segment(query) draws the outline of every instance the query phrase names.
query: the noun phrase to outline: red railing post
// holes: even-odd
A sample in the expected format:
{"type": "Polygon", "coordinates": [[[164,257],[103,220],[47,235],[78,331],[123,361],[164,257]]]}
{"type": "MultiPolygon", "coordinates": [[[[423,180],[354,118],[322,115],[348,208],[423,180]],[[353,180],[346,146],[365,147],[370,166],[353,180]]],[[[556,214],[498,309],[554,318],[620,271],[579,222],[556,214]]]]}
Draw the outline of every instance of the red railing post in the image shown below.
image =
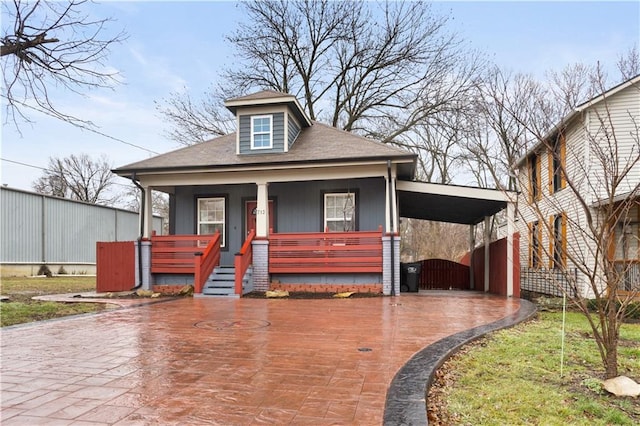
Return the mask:
{"type": "Polygon", "coordinates": [[[202,260],[203,252],[195,252],[194,255],[194,293],[198,294],[202,292],[202,288],[204,283],[201,276],[202,272],[202,260]]]}
{"type": "Polygon", "coordinates": [[[234,292],[238,295],[242,295],[242,281],[248,267],[252,262],[252,242],[255,237],[255,230],[251,230],[244,243],[239,253],[236,253],[234,261],[235,277],[234,292]]]}

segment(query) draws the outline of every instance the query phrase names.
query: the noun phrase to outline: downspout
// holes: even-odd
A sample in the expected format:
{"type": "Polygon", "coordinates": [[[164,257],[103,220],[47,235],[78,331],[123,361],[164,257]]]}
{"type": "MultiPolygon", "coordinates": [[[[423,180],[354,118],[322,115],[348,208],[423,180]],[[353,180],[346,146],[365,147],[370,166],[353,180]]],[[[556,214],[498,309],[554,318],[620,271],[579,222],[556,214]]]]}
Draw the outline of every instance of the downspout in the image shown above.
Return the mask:
{"type": "Polygon", "coordinates": [[[134,172],[131,178],[132,182],[135,186],[141,190],[140,220],[140,233],[137,242],[138,273],[139,283],[131,289],[133,290],[131,291],[139,289],[143,283],[142,256],[142,239],[144,234],[145,222],[145,202],[146,198],[145,193],[145,189],[137,182],[136,177],[136,173],[134,172]]]}
{"type": "Polygon", "coordinates": [[[391,296],[395,296],[395,247],[394,238],[395,226],[395,222],[393,214],[393,196],[392,191],[393,189],[391,177],[391,160],[387,160],[387,165],[388,193],[389,201],[390,235],[390,246],[391,268],[391,296]]]}

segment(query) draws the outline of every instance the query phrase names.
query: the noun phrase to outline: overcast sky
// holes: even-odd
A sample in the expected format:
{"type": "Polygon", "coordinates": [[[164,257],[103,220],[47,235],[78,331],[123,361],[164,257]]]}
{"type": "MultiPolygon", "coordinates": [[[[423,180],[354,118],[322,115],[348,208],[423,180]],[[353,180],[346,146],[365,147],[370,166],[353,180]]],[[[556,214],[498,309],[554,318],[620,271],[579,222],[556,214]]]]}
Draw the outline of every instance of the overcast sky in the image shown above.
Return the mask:
{"type": "MultiPolygon", "coordinates": [[[[61,110],[92,121],[105,135],[161,153],[176,149],[177,145],[163,135],[167,129],[156,112],[154,101],[160,102],[174,91],[187,90],[196,97],[216,80],[221,66],[234,60],[225,38],[242,18],[242,8],[234,2],[197,1],[193,2],[140,2],[104,2],[91,6],[91,12],[100,17],[112,17],[115,21],[110,25],[113,30],[125,29],[130,38],[112,50],[108,64],[121,72],[124,83],[111,91],[104,90],[87,93],[86,98],[54,89],[52,98],[61,110]]],[[[497,64],[508,70],[533,73],[541,77],[546,69],[560,70],[569,64],[580,62],[593,65],[598,61],[613,67],[618,56],[640,42],[640,2],[545,2],[435,2],[434,10],[451,17],[450,29],[458,33],[472,47],[483,51],[497,64]]],[[[50,156],[63,157],[73,154],[86,153],[95,158],[103,154],[117,167],[152,156],[150,152],[86,131],[35,112],[29,114],[34,124],[20,123],[20,132],[3,118],[1,153],[3,159],[46,168],[50,156]]],[[[40,169],[1,161],[1,183],[12,187],[31,190],[31,183],[43,173],[40,169]]]]}

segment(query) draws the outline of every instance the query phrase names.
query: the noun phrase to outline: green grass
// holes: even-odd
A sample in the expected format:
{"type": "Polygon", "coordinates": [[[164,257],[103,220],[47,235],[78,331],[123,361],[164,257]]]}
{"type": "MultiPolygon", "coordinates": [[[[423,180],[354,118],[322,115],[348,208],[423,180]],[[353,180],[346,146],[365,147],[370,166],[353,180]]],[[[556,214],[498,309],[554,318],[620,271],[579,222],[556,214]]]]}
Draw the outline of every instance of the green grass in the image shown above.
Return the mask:
{"type": "MultiPolygon", "coordinates": [[[[631,425],[640,423],[640,401],[629,398],[616,398],[601,390],[598,380],[603,378],[604,372],[589,326],[581,313],[567,313],[564,374],[560,376],[561,330],[561,313],[541,313],[538,319],[494,334],[471,345],[446,363],[444,368],[453,384],[445,388],[443,396],[451,423],[477,425],[514,425],[533,424],[556,425],[631,425]]],[[[619,347],[619,373],[640,381],[640,324],[624,324],[621,330],[621,341],[619,347]]]]}
{"type": "Polygon", "coordinates": [[[97,303],[65,303],[36,301],[31,298],[40,295],[94,291],[96,287],[95,277],[81,276],[57,276],[50,278],[13,277],[3,277],[1,283],[0,294],[9,297],[9,301],[5,301],[0,304],[0,323],[1,327],[83,313],[102,311],[106,309],[105,305],[97,303]]]}

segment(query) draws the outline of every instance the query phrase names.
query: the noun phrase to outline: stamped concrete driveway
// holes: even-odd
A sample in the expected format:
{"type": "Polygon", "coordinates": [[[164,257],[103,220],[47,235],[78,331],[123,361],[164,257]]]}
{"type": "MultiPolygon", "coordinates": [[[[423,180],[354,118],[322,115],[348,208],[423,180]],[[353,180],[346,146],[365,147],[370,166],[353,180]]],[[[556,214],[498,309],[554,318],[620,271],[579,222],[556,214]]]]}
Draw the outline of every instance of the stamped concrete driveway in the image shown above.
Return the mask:
{"type": "Polygon", "coordinates": [[[224,425],[279,424],[382,424],[387,390],[395,374],[417,351],[446,336],[500,319],[518,310],[519,301],[471,293],[438,293],[404,294],[399,297],[317,300],[208,299],[190,298],[97,314],[2,329],[1,380],[2,425],[178,425],[219,424],[224,425]]]}

